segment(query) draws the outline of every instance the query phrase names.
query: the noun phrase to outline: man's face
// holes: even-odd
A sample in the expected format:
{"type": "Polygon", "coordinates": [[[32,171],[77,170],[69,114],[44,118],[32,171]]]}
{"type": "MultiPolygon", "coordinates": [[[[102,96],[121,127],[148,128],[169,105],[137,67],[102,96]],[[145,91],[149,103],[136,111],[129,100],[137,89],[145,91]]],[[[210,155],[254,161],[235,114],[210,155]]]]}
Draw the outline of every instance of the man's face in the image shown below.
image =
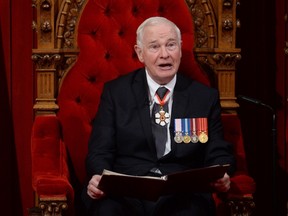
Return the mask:
{"type": "Polygon", "coordinates": [[[181,45],[177,36],[175,29],[171,25],[167,24],[161,24],[163,25],[149,26],[145,26],[143,34],[142,47],[135,45],[135,50],[137,54],[140,61],[144,63],[150,76],[151,76],[153,80],[160,84],[165,84],[171,81],[174,76],[177,72],[180,64],[182,54],[181,49],[181,45]]]}

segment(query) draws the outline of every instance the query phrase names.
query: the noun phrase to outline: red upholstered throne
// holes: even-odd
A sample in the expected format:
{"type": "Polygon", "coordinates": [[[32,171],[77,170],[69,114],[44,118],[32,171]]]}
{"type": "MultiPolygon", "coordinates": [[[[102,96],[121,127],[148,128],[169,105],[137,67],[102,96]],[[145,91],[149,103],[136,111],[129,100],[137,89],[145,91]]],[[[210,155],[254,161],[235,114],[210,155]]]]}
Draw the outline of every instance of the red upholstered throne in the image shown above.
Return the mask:
{"type": "Polygon", "coordinates": [[[74,214],[74,205],[78,190],[84,183],[86,174],[84,161],[87,151],[87,144],[91,129],[91,123],[96,113],[103,85],[107,81],[120,76],[142,66],[133,50],[136,29],[141,22],[148,17],[157,15],[166,17],[176,23],[182,31],[183,53],[181,71],[186,71],[187,75],[207,85],[212,85],[211,79],[219,90],[223,109],[223,122],[226,139],[232,142],[235,146],[235,155],[238,162],[236,175],[232,177],[231,191],[224,194],[215,194],[218,215],[249,215],[254,205],[253,196],[255,189],[254,181],[248,174],[247,170],[240,123],[236,113],[237,105],[234,94],[234,83],[235,63],[239,58],[239,49],[235,49],[235,26],[231,29],[221,20],[228,17],[232,24],[236,24],[235,16],[236,0],[230,0],[199,1],[195,0],[72,0],[43,0],[34,5],[37,11],[35,19],[35,29],[37,29],[37,41],[32,58],[35,62],[36,81],[35,120],[33,127],[31,143],[32,159],[32,185],[35,192],[35,205],[46,215],[74,214]],[[205,68],[210,68],[213,73],[207,73],[199,67],[200,63],[205,68]]]}

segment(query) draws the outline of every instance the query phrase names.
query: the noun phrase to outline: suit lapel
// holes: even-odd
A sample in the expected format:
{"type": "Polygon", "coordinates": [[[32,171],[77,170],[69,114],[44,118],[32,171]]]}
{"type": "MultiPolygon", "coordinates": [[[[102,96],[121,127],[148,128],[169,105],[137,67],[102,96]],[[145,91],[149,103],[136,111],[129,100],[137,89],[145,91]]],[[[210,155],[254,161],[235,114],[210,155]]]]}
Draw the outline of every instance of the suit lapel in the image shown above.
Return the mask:
{"type": "Polygon", "coordinates": [[[189,98],[189,93],[187,90],[187,86],[191,83],[186,80],[186,79],[179,75],[177,75],[177,79],[176,84],[174,90],[173,99],[172,114],[171,118],[172,122],[171,121],[170,128],[172,125],[174,129],[174,127],[173,123],[175,118],[182,118],[186,115],[189,102],[188,100],[189,98]]]}
{"type": "Polygon", "coordinates": [[[143,68],[139,70],[141,71],[136,72],[135,75],[134,80],[132,84],[132,87],[139,112],[140,119],[143,129],[145,136],[147,139],[151,151],[155,153],[155,158],[156,156],[156,150],[153,139],[151,126],[150,111],[149,105],[148,90],[148,85],[146,79],[145,69],[143,68]]]}

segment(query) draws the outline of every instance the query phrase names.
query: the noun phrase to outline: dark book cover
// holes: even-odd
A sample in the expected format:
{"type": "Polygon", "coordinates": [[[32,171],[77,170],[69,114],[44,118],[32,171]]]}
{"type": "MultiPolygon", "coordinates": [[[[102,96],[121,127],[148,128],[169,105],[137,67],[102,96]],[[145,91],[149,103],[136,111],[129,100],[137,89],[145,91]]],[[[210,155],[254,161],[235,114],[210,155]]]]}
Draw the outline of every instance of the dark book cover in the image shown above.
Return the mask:
{"type": "Polygon", "coordinates": [[[103,171],[101,180],[99,183],[98,188],[108,195],[115,196],[124,196],[155,201],[161,196],[165,195],[190,193],[197,192],[214,192],[210,184],[211,183],[218,179],[223,177],[229,166],[230,165],[216,165],[203,168],[193,169],[188,170],[158,177],[145,176],[141,176],[127,175],[107,170],[103,171]]]}

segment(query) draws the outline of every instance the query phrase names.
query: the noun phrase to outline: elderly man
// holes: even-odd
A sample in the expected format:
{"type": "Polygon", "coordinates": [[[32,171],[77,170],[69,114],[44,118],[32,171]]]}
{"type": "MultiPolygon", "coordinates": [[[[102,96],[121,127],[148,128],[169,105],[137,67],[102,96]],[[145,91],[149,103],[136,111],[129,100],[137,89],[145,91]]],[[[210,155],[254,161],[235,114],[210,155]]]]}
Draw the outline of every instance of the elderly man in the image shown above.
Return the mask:
{"type": "MultiPolygon", "coordinates": [[[[181,33],[177,26],[172,22],[162,17],[153,17],[144,21],[137,30],[137,44],[135,50],[139,59],[145,66],[129,74],[105,84],[98,112],[94,122],[88,152],[86,164],[90,181],[85,191],[91,201],[89,209],[89,215],[134,215],[141,215],[145,216],[152,215],[191,215],[195,216],[214,215],[215,211],[214,203],[210,193],[198,193],[164,196],[159,198],[156,202],[126,197],[112,197],[107,195],[97,187],[99,183],[103,169],[107,169],[126,174],[137,175],[159,176],[181,171],[218,164],[230,164],[231,168],[222,178],[210,184],[217,190],[221,192],[227,191],[230,186],[230,176],[235,166],[231,145],[223,140],[221,120],[221,110],[218,91],[182,76],[178,72],[182,54],[181,49],[181,33]]],[[[128,191],[130,185],[123,185],[128,191]]]]}

